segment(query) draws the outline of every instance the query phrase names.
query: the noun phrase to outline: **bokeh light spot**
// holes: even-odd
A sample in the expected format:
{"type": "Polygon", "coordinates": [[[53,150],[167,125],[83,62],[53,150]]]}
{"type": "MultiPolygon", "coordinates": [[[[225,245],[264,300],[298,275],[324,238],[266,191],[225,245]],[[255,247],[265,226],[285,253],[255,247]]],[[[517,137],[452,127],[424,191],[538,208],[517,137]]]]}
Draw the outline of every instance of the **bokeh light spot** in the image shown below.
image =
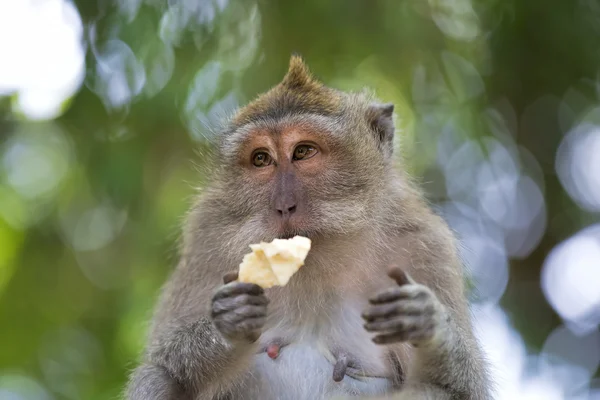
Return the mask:
{"type": "Polygon", "coordinates": [[[62,104],[79,89],[84,77],[85,63],[82,36],[83,29],[81,20],[77,10],[71,2],[62,0],[47,0],[43,1],[23,0],[18,1],[0,0],[0,82],[0,95],[16,94],[16,110],[31,119],[53,119],[64,111],[62,104]]]}
{"type": "Polygon", "coordinates": [[[40,383],[27,376],[12,373],[9,374],[0,375],[0,399],[7,400],[53,400],[54,398],[40,383]]]}
{"type": "Polygon", "coordinates": [[[590,211],[600,211],[600,126],[583,123],[567,134],[557,151],[556,166],[559,178],[563,186],[572,198],[583,208],[590,211]]]}
{"type": "Polygon", "coordinates": [[[86,393],[90,393],[90,385],[94,382],[95,373],[103,365],[102,349],[96,338],[88,332],[78,327],[68,327],[47,333],[41,346],[39,355],[40,365],[48,386],[55,392],[71,400],[77,400],[87,398],[86,393]]]}
{"type": "Polygon", "coordinates": [[[25,125],[8,140],[2,155],[2,160],[7,182],[15,191],[26,199],[33,200],[51,195],[56,192],[67,174],[73,160],[73,150],[69,141],[62,131],[50,123],[25,125]]]}
{"type": "Polygon", "coordinates": [[[547,300],[566,323],[571,323],[573,328],[586,332],[596,328],[600,320],[600,225],[595,225],[580,232],[560,244],[550,252],[544,263],[542,271],[542,287],[547,300]]]}

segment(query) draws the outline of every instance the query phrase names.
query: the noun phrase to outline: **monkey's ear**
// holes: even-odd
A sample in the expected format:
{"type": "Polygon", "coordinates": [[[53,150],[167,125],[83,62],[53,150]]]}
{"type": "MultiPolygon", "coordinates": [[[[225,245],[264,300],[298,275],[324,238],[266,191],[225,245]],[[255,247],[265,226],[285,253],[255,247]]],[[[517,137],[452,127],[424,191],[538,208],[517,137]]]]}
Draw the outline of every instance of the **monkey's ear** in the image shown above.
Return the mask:
{"type": "Polygon", "coordinates": [[[372,131],[376,136],[380,148],[384,155],[387,157],[391,156],[393,151],[393,141],[395,132],[395,128],[393,120],[394,104],[390,103],[374,103],[369,106],[367,113],[367,118],[372,131]]]}

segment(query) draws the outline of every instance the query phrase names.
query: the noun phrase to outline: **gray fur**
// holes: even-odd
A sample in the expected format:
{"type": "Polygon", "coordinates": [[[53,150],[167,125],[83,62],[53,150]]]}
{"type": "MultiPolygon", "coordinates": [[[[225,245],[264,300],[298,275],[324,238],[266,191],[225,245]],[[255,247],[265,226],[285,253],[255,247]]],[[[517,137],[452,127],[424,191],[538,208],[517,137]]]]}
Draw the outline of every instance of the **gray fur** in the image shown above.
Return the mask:
{"type": "Polygon", "coordinates": [[[393,127],[390,107],[380,106],[366,93],[344,95],[341,112],[332,114],[298,113],[273,119],[248,117],[249,123],[225,129],[217,150],[210,182],[187,217],[182,248],[181,261],[164,288],[156,312],[142,364],[132,374],[127,393],[128,400],[293,399],[319,400],[334,397],[385,395],[389,398],[422,400],[429,399],[485,400],[490,399],[488,378],[480,347],[473,335],[454,238],[445,223],[431,212],[418,189],[392,156],[393,127]],[[250,244],[275,239],[276,233],[269,223],[271,187],[249,183],[236,158],[248,135],[257,128],[275,135],[287,126],[309,127],[320,134],[332,149],[327,170],[304,187],[311,224],[298,231],[314,241],[305,264],[284,288],[265,289],[268,305],[244,295],[229,293],[234,284],[223,285],[223,276],[237,268],[250,244]],[[373,312],[368,301],[385,291],[390,291],[381,303],[391,307],[384,320],[397,323],[370,326],[368,330],[393,334],[391,343],[378,345],[364,326],[363,313],[373,312]],[[409,273],[411,281],[400,286],[385,274],[391,264],[409,273]],[[268,357],[263,350],[271,343],[283,344],[276,360],[268,357]],[[341,382],[334,381],[334,368],[342,359],[347,366],[341,382]],[[259,318],[266,317],[248,330],[232,322],[259,318]],[[262,332],[256,343],[247,335],[262,332]]]}

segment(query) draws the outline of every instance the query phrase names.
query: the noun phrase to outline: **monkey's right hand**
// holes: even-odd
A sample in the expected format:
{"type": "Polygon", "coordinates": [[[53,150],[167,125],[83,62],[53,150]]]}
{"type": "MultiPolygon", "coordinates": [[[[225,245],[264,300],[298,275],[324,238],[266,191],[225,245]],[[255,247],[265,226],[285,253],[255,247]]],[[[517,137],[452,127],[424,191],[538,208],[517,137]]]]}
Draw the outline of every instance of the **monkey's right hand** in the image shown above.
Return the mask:
{"type": "Polygon", "coordinates": [[[211,316],[216,327],[225,338],[233,342],[245,341],[254,342],[258,339],[266,320],[267,305],[269,301],[261,287],[251,283],[235,282],[238,277],[238,273],[227,273],[224,278],[224,284],[215,294],[212,299],[212,303],[211,316]]]}

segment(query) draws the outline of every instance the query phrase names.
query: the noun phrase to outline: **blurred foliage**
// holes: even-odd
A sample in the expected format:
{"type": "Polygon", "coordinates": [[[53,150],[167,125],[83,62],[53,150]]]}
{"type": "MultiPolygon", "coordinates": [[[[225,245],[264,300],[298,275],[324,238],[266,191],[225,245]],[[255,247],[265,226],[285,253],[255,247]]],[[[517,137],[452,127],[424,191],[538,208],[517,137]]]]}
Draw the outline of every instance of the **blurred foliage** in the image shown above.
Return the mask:
{"type": "MultiPolygon", "coordinates": [[[[598,104],[600,7],[594,0],[466,0],[288,1],[182,0],[76,1],[82,22],[85,53],[85,78],[72,98],[65,99],[58,117],[35,120],[15,108],[19,93],[0,100],[1,167],[0,178],[0,388],[28,387],[22,399],[111,399],[118,395],[143,345],[146,325],[160,286],[176,262],[180,222],[195,191],[204,184],[193,163],[203,163],[194,151],[205,145],[220,117],[282,79],[291,52],[301,52],[314,72],[326,83],[347,91],[371,86],[382,100],[396,103],[400,141],[413,171],[421,177],[429,198],[438,206],[448,202],[455,190],[443,173],[462,174],[474,165],[450,163],[451,151],[472,140],[484,156],[495,152],[489,139],[521,152],[523,175],[531,178],[543,205],[543,223],[529,250],[506,252],[510,265],[507,288],[500,288],[501,303],[530,348],[540,350],[549,334],[562,322],[545,297],[540,282],[541,268],[549,252],[562,240],[600,220],[598,210],[582,207],[563,187],[555,169],[555,155],[564,135],[598,104]],[[451,132],[451,147],[440,145],[451,132]]],[[[474,181],[466,178],[458,192],[479,196],[474,181]]]]}

